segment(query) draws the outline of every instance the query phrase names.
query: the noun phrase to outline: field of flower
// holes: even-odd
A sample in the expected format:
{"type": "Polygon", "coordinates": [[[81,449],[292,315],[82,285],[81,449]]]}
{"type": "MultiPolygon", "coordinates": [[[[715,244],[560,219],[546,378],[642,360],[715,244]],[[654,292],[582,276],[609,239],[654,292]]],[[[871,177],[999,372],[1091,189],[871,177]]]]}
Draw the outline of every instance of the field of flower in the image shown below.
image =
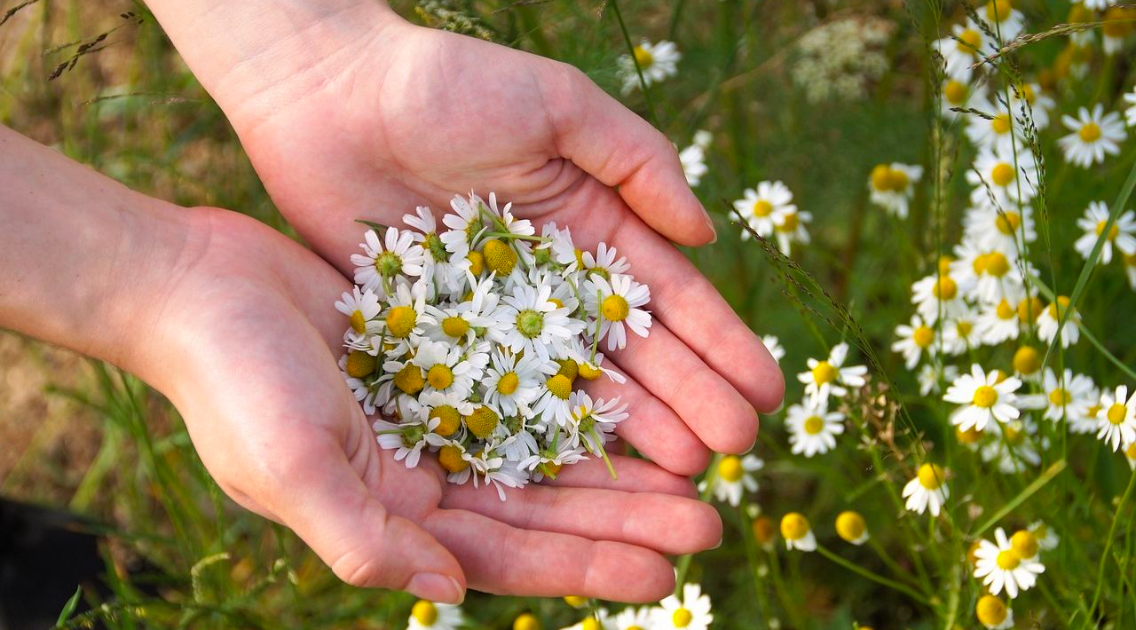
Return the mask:
{"type": "MultiPolygon", "coordinates": [[[[144,384],[110,366],[57,357],[33,342],[0,332],[7,373],[41,372],[42,398],[64,406],[0,404],[0,495],[74,510],[102,521],[105,586],[59,601],[61,627],[322,628],[619,629],[1136,628],[1136,362],[1136,7],[1105,0],[991,0],[985,3],[938,0],[654,0],[597,2],[428,0],[393,3],[409,19],[569,62],[666,133],[680,150],[688,180],[716,221],[718,242],[687,253],[777,357],[789,383],[782,411],[765,416],[752,454],[715,457],[698,488],[720,510],[727,532],[719,549],[677,559],[677,595],[651,608],[579,599],[539,600],[470,594],[460,609],[344,586],[293,534],[230,503],[203,468],[174,409],[144,384]]],[[[290,235],[219,110],[192,77],[144,6],[124,0],[43,0],[0,3],[0,121],[148,194],[183,204],[236,208],[290,235]]]]}

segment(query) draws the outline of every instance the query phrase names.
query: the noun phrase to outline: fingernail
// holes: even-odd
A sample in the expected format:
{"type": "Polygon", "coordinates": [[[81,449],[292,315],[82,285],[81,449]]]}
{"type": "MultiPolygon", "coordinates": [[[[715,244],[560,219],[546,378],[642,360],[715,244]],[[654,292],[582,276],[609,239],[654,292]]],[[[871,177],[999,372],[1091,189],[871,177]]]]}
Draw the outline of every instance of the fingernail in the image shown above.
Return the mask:
{"type": "Polygon", "coordinates": [[[711,550],[715,550],[719,548],[723,545],[724,540],[724,536],[720,538],[717,544],[711,548],[711,550]]]}
{"type": "Polygon", "coordinates": [[[712,233],[712,238],[708,244],[714,244],[717,240],[717,232],[714,224],[713,219],[707,210],[703,207],[704,217],[707,225],[712,233]]]}
{"type": "Polygon", "coordinates": [[[418,573],[413,576],[406,587],[408,592],[422,599],[437,603],[456,604],[462,603],[465,593],[459,582],[453,577],[432,573],[418,573]]]}

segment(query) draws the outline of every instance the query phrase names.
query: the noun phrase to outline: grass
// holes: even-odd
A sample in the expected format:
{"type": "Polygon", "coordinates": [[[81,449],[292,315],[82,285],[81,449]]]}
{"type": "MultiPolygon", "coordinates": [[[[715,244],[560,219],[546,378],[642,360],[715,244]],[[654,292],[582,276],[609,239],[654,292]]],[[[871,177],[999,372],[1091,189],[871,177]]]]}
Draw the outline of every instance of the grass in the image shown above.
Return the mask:
{"type": "MultiPolygon", "coordinates": [[[[834,452],[810,460],[789,454],[782,413],[765,418],[758,452],[767,462],[752,502],[761,512],[721,506],[728,533],[722,548],[678,560],[680,579],[698,582],[713,596],[718,628],[758,628],[775,620],[794,628],[978,627],[973,612],[981,587],[961,560],[972,543],[996,527],[1020,528],[1042,518],[1062,537],[1038,586],[1013,602],[1020,627],[1073,628],[1131,624],[1136,608],[1132,558],[1136,520],[1129,505],[1133,479],[1124,460],[1088,436],[1069,435],[1061,424],[1041,421],[1041,463],[1021,474],[1001,474],[954,438],[946,402],[919,394],[915,376],[889,348],[897,325],[910,319],[910,286],[959,240],[968,191],[964,175],[974,154],[958,124],[939,118],[940,81],[929,68],[930,42],[964,17],[965,7],[953,2],[754,2],[522,3],[476,2],[397,3],[402,14],[435,27],[475,28],[477,35],[573,63],[612,94],[618,94],[617,59],[640,39],[673,39],[684,53],[680,76],[623,99],[684,147],[698,128],[714,132],[707,176],[697,190],[719,224],[719,243],[687,253],[756,332],[780,336],[789,378],[844,339],[873,373],[869,386],[843,403],[848,428],[834,452]],[[895,27],[886,46],[888,69],[860,99],[811,102],[797,84],[796,45],[812,28],[860,14],[888,19],[895,27]],[[730,203],[762,179],[785,181],[800,208],[813,212],[812,243],[786,258],[758,239],[742,240],[730,203]],[[895,220],[868,202],[867,177],[874,165],[891,161],[927,166],[907,221],[895,220]],[[924,460],[949,468],[952,499],[940,520],[906,512],[898,490],[924,460]],[[823,547],[819,554],[790,553],[756,539],[754,525],[792,510],[808,515],[823,547]],[[873,536],[870,545],[851,547],[832,534],[832,519],[845,508],[861,511],[873,536]]],[[[81,370],[71,363],[42,396],[71,402],[96,424],[89,454],[66,464],[74,471],[62,489],[47,477],[48,446],[35,441],[22,455],[21,484],[0,483],[9,495],[71,508],[104,522],[107,595],[88,590],[59,602],[65,627],[162,628],[403,627],[412,599],[403,594],[370,592],[343,586],[289,531],[234,507],[201,466],[176,411],[141,382],[100,363],[81,370]],[[146,559],[144,571],[127,571],[136,558],[146,559]],[[75,614],[80,599],[92,610],[75,614]]],[[[146,193],[184,204],[235,208],[287,233],[291,232],[269,200],[222,115],[183,65],[143,6],[124,1],[39,0],[12,14],[0,28],[0,121],[146,193]]],[[[1040,344],[1032,327],[1023,332],[1050,365],[1070,367],[1106,387],[1132,382],[1136,329],[1127,323],[1135,301],[1118,263],[1100,268],[1073,252],[1077,218],[1091,199],[1112,200],[1110,222],[1130,206],[1136,163],[1133,143],[1092,171],[1065,166],[1054,140],[1061,125],[1057,113],[1050,127],[1014,150],[1034,152],[1044,164],[1044,190],[1034,210],[1040,239],[1024,248],[1039,272],[1033,288],[1048,302],[1056,294],[1072,296],[1085,340],[1070,349],[1040,344]]],[[[1092,73],[1059,84],[1058,113],[1100,101],[1113,111],[1133,81],[1131,62],[1104,61],[1097,50],[1092,73]]],[[[549,629],[577,622],[582,614],[557,601],[471,595],[466,606],[476,628],[506,628],[520,611],[533,611],[549,629]]],[[[999,54],[990,86],[1007,95],[1008,78],[1038,76],[1059,66],[1065,42],[1061,28],[999,54]]],[[[1044,32],[1064,21],[1069,4],[1058,0],[1020,0],[1032,32],[1044,32]]],[[[955,360],[965,370],[970,358],[1008,370],[1015,346],[1006,344],[955,360]]],[[[791,384],[787,402],[799,402],[802,393],[791,384]]],[[[1016,112],[1015,124],[1028,124],[1029,111],[1016,112]]]]}

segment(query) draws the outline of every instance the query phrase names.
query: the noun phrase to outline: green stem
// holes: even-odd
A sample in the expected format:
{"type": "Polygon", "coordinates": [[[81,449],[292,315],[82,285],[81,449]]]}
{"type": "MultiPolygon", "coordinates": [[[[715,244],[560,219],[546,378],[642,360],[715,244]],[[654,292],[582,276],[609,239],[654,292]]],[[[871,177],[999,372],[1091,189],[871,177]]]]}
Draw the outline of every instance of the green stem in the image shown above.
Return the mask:
{"type": "MultiPolygon", "coordinates": [[[[700,502],[708,502],[713,490],[713,486],[717,473],[718,466],[723,456],[716,453],[713,458],[703,478],[705,485],[699,496],[700,502]]],[[[686,575],[689,569],[693,554],[685,554],[678,559],[677,563],[677,567],[675,592],[676,596],[681,596],[682,589],[686,579],[686,575]]]]}
{"type": "MultiPolygon", "coordinates": [[[[1097,583],[1089,610],[1091,612],[1095,611],[1099,602],[1102,592],[1105,576],[1105,572],[1114,539],[1121,515],[1136,487],[1136,471],[1130,475],[1128,486],[1117,507],[1111,524],[1099,565],[1097,583]]],[[[1092,619],[1087,619],[1087,623],[1091,623],[1092,619]]]]}
{"type": "Polygon", "coordinates": [[[635,54],[635,47],[631,39],[625,23],[622,17],[617,0],[610,0],[610,6],[615,16],[620,28],[632,62],[636,70],[639,80],[647,105],[649,119],[653,126],[658,128],[659,126],[652,97],[641,67],[635,54]]]}
{"type": "Polygon", "coordinates": [[[1063,458],[1052,465],[1028,486],[1001,508],[993,514],[980,526],[970,534],[975,537],[981,536],[985,531],[1014,510],[1035,493],[1043,487],[1066,468],[1066,462],[1063,458]]]}
{"type": "Polygon", "coordinates": [[[902,593],[914,600],[927,606],[932,607],[929,599],[924,595],[901,583],[882,576],[855,564],[835,554],[823,546],[818,544],[816,550],[820,555],[844,568],[872,581],[902,593]]]}

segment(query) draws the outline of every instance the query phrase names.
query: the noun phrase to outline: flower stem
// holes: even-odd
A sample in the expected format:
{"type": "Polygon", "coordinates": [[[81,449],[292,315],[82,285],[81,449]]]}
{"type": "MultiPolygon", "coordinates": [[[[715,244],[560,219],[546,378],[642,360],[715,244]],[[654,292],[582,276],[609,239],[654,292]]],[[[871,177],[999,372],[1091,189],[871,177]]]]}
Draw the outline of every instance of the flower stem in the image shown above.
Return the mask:
{"type": "Polygon", "coordinates": [[[901,583],[882,576],[864,568],[856,565],[832,552],[818,543],[816,551],[824,557],[850,571],[875,582],[903,593],[912,599],[929,607],[932,606],[930,600],[924,595],[901,583]]]}

